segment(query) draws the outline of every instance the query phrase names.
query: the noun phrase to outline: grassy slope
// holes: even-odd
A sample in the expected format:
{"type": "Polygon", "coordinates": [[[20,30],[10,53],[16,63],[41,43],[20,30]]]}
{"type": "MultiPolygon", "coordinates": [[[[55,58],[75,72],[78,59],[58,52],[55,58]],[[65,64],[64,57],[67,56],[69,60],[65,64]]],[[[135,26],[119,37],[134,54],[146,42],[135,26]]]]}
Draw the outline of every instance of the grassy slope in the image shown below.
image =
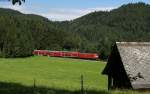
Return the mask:
{"type": "Polygon", "coordinates": [[[36,79],[36,84],[42,86],[46,86],[56,88],[71,90],[79,90],[80,88],[80,77],[82,73],[84,76],[85,84],[85,88],[90,89],[98,90],[101,89],[105,89],[107,88],[107,84],[106,77],[101,75],[101,73],[100,73],[103,69],[105,65],[103,62],[98,61],[94,61],[75,59],[62,58],[48,57],[29,57],[31,58],[21,59],[0,59],[0,81],[5,82],[11,82],[20,83],[24,85],[29,85],[29,86],[33,85],[33,79],[36,79]]]}
{"type": "Polygon", "coordinates": [[[117,91],[119,90],[113,91],[106,91],[107,87],[107,80],[106,76],[101,75],[101,71],[102,71],[105,65],[104,62],[75,59],[62,58],[48,57],[29,57],[31,58],[13,59],[0,59],[0,94],[35,94],[37,93],[30,93],[34,90],[31,88],[25,86],[30,86],[32,87],[34,83],[34,79],[36,79],[36,85],[41,86],[42,86],[54,89],[55,90],[48,91],[39,87],[40,93],[37,94],[82,94],[80,92],[80,75],[82,74],[84,75],[85,87],[88,90],[87,94],[150,94],[150,92],[144,92],[124,91],[117,91]],[[13,83],[19,83],[18,85],[13,83]],[[67,91],[63,91],[65,90],[69,90],[69,92],[67,91]],[[90,91],[90,90],[94,90],[95,91],[90,91]],[[4,86],[3,84],[4,81],[4,86]]]}

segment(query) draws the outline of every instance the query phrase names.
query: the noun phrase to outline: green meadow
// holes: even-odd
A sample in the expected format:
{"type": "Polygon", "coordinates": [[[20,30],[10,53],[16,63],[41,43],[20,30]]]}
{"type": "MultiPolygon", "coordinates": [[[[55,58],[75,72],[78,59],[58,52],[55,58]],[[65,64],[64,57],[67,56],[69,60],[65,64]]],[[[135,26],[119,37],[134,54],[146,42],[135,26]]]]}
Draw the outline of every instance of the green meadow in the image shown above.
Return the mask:
{"type": "MultiPolygon", "coordinates": [[[[107,77],[101,74],[101,73],[104,68],[106,64],[106,63],[101,61],[87,60],[76,59],[66,58],[46,57],[38,56],[34,56],[36,57],[23,58],[19,58],[5,59],[1,58],[0,61],[0,94],[82,94],[82,92],[80,92],[81,88],[81,75],[83,75],[84,83],[84,91],[88,94],[141,94],[141,93],[141,92],[125,91],[107,91],[107,77]]],[[[143,93],[145,94],[149,94],[149,92],[142,92],[143,93]]]]}
{"type": "Polygon", "coordinates": [[[105,65],[105,63],[104,62],[88,60],[73,59],[67,58],[46,57],[45,57],[32,57],[28,58],[10,59],[0,59],[0,81],[10,83],[10,82],[14,83],[18,83],[23,85],[32,86],[34,83],[34,78],[35,80],[35,84],[38,86],[43,86],[68,90],[80,90],[81,84],[80,85],[81,79],[81,75],[83,75],[84,83],[84,88],[87,89],[97,90],[105,88],[106,89],[107,89],[106,84],[106,77],[101,75],[101,71],[102,71],[105,65]]]}

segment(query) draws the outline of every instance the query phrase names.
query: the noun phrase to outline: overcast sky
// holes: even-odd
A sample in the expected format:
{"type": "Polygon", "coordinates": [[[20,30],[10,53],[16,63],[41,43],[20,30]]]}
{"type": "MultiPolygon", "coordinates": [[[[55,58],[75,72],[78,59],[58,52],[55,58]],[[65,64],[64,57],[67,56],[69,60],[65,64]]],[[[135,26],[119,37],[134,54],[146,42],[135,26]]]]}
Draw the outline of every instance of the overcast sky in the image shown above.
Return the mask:
{"type": "Polygon", "coordinates": [[[7,2],[4,0],[0,0],[0,7],[3,8],[9,8],[21,11],[23,13],[32,14],[36,14],[41,15],[55,21],[58,20],[58,21],[71,20],[79,17],[94,11],[107,10],[109,11],[110,10],[118,7],[122,5],[123,4],[138,2],[142,2],[149,3],[150,5],[150,0],[26,0],[26,2],[20,6],[18,5],[12,5],[11,2],[7,2]]]}

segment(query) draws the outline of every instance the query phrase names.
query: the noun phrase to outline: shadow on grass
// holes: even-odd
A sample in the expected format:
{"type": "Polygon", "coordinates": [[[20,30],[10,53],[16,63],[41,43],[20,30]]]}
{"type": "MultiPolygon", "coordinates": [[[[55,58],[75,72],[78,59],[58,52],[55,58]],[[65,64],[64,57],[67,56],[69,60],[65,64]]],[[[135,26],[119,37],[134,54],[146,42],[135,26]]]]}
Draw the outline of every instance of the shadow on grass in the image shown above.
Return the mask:
{"type": "MultiPolygon", "coordinates": [[[[80,91],[72,91],[57,89],[45,87],[33,87],[35,86],[31,87],[22,85],[21,84],[11,83],[0,82],[0,94],[83,94],[82,92],[80,91]]],[[[86,94],[109,94],[108,92],[104,91],[99,91],[89,90],[87,91],[85,92],[87,93],[83,93],[86,94]]]]}

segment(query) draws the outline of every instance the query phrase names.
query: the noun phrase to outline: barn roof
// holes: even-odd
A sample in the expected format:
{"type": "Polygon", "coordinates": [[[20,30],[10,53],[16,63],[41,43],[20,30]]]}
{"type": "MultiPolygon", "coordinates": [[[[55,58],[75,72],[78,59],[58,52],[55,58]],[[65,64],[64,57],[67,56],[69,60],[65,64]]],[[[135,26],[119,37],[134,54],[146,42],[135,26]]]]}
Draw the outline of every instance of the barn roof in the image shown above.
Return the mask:
{"type": "Polygon", "coordinates": [[[117,49],[120,55],[121,60],[123,64],[124,68],[131,83],[131,84],[134,89],[146,88],[150,88],[150,43],[148,42],[116,42],[117,49]]]}

